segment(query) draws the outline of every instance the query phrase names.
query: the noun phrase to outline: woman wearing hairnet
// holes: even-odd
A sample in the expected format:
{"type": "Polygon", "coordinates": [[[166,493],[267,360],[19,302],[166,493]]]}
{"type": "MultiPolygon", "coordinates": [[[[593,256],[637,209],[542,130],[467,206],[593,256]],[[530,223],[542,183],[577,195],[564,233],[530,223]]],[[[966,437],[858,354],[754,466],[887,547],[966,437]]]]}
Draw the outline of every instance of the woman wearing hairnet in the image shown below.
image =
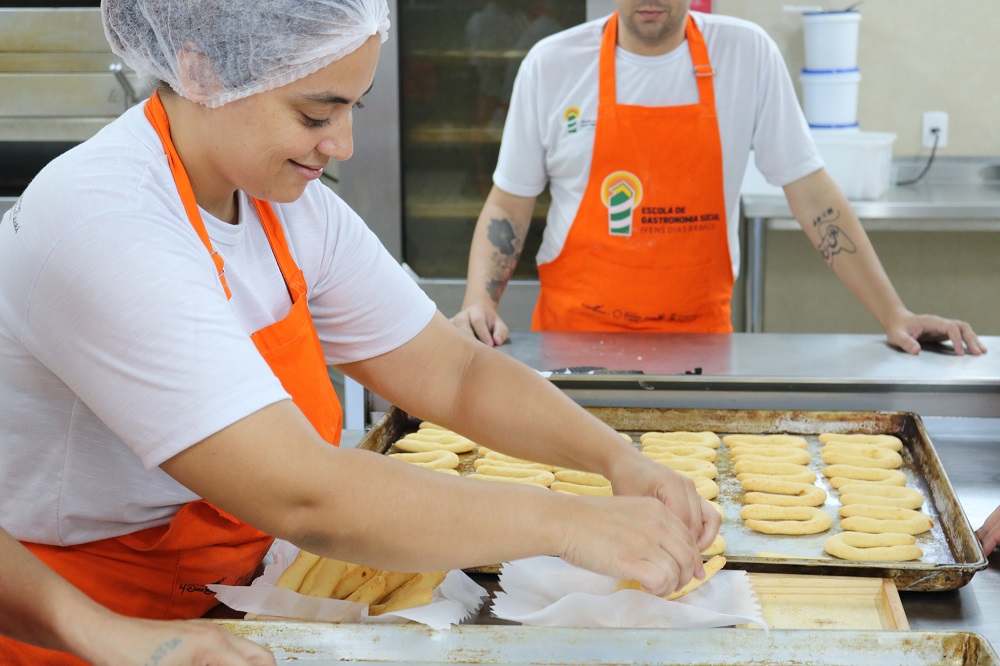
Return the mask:
{"type": "MultiPolygon", "coordinates": [[[[690,480],[649,460],[530,369],[462,334],[443,317],[352,211],[318,179],[329,160],[352,155],[351,116],[370,86],[388,23],[385,0],[104,0],[101,7],[111,47],[131,68],[163,81],[155,95],[43,169],[0,225],[0,449],[2,453],[0,523],[44,561],[92,597],[119,613],[150,618],[198,618],[216,603],[205,585],[249,581],[275,536],[312,552],[391,570],[442,570],[546,554],[619,578],[635,578],[657,594],[673,590],[702,571],[699,552],[714,539],[719,515],[698,497],[690,480]],[[620,496],[587,498],[439,475],[368,451],[336,448],[342,415],[325,367],[330,363],[398,406],[508,454],[605,474],[620,496]]],[[[47,663],[34,653],[21,663],[47,663]]]]}

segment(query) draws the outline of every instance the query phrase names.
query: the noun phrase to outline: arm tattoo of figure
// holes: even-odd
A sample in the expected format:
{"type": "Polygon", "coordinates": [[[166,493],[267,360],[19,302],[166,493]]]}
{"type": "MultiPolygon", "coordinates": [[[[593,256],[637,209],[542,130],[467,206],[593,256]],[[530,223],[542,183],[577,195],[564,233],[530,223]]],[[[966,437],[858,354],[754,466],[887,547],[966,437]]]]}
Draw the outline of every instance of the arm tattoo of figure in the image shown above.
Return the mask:
{"type": "Polygon", "coordinates": [[[836,222],[841,214],[833,208],[829,208],[814,219],[812,223],[819,233],[819,240],[817,244],[817,249],[825,261],[832,266],[835,256],[842,252],[852,254],[856,252],[856,245],[836,222]]]}
{"type": "Polygon", "coordinates": [[[491,278],[486,282],[485,289],[494,302],[499,302],[500,297],[516,266],[523,248],[523,239],[518,238],[513,226],[507,218],[491,218],[488,228],[488,239],[496,250],[493,256],[493,270],[491,278]]]}

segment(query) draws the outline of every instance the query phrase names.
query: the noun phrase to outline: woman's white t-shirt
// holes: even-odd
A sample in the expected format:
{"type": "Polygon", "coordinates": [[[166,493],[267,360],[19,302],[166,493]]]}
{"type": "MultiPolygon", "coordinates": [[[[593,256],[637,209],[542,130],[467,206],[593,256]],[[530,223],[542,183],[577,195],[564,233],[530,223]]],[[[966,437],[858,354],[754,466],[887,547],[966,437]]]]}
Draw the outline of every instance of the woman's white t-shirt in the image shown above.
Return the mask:
{"type": "MultiPolygon", "coordinates": [[[[232,299],[227,301],[212,260],[186,217],[162,147],[140,104],[102,130],[98,135],[56,159],[37,176],[0,224],[0,524],[24,541],[68,545],[115,536],[168,522],[180,505],[197,498],[156,466],[254,411],[289,397],[250,340],[250,334],[286,316],[291,301],[252,203],[239,194],[239,224],[230,225],[201,212],[216,251],[223,257],[232,299]]],[[[310,309],[329,365],[375,357],[407,343],[428,324],[436,308],[352,210],[329,189],[314,181],[295,203],[274,205],[294,258],[306,277],[310,309]]]]}
{"type": "MultiPolygon", "coordinates": [[[[607,17],[571,28],[538,42],[525,58],[516,78],[493,181],[501,189],[516,196],[535,197],[549,184],[552,201],[537,261],[543,265],[559,255],[589,180],[598,105],[599,56],[602,33],[607,17]],[[581,109],[574,131],[570,131],[564,112],[572,106],[581,109]]],[[[781,55],[773,41],[758,25],[732,17],[691,12],[705,40],[714,74],[713,82],[723,159],[723,172],[730,253],[735,278],[739,271],[739,193],[751,149],[758,168],[771,184],[782,187],[823,167],[781,55]]],[[[616,102],[644,106],[671,106],[697,103],[698,93],[687,40],[662,56],[642,56],[616,48],[616,102]]]]}

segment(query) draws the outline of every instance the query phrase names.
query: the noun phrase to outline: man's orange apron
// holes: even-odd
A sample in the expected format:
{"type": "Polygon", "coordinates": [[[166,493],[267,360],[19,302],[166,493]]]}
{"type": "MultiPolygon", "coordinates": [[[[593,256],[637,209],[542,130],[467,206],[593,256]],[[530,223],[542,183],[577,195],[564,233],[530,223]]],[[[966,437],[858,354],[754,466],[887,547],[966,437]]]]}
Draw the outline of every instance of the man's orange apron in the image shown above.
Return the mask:
{"type": "Polygon", "coordinates": [[[688,15],[685,29],[699,94],[699,103],[681,106],[649,107],[616,104],[615,60],[618,24],[616,12],[605,26],[600,53],[599,103],[589,181],[561,253],[552,261],[539,266],[541,289],[533,320],[532,330],[571,331],[637,331],[731,333],[730,311],[733,277],[728,244],[721,144],[716,114],[712,71],[705,42],[692,17],[688,15]]]}
{"type": "MultiPolygon", "coordinates": [[[[274,539],[202,500],[184,505],[168,525],[146,529],[135,533],[71,547],[62,547],[24,543],[34,554],[91,597],[114,611],[131,616],[157,619],[200,618],[218,602],[205,585],[216,583],[234,585],[246,584],[251,579],[274,539]]],[[[308,309],[305,277],[292,258],[284,234],[270,204],[254,199],[254,203],[293,302],[289,314],[283,319],[251,335],[258,350],[298,406],[325,440],[338,445],[342,427],[342,410],[328,374],[320,343],[308,309]]],[[[157,93],[146,104],[145,113],[163,142],[177,187],[191,224],[214,259],[227,297],[231,295],[225,280],[222,260],[213,248],[199,212],[188,177],[170,138],[168,119],[157,93]]],[[[83,663],[71,656],[0,639],[0,664],[58,665],[83,663]]]]}

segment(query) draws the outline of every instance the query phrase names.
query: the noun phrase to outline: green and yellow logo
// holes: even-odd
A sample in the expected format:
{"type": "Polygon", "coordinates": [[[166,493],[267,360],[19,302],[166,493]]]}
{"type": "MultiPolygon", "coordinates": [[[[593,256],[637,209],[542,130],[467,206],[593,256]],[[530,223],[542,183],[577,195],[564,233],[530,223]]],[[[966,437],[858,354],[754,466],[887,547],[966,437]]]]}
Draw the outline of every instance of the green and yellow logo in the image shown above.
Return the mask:
{"type": "Polygon", "coordinates": [[[567,125],[567,129],[569,133],[576,133],[578,126],[578,120],[582,112],[578,106],[569,106],[564,112],[564,118],[567,125]]]}
{"type": "Polygon", "coordinates": [[[631,236],[633,213],[641,202],[643,192],[640,180],[632,173],[625,171],[616,171],[607,176],[602,183],[601,192],[602,201],[608,209],[609,215],[609,234],[613,236],[631,236]]]}

